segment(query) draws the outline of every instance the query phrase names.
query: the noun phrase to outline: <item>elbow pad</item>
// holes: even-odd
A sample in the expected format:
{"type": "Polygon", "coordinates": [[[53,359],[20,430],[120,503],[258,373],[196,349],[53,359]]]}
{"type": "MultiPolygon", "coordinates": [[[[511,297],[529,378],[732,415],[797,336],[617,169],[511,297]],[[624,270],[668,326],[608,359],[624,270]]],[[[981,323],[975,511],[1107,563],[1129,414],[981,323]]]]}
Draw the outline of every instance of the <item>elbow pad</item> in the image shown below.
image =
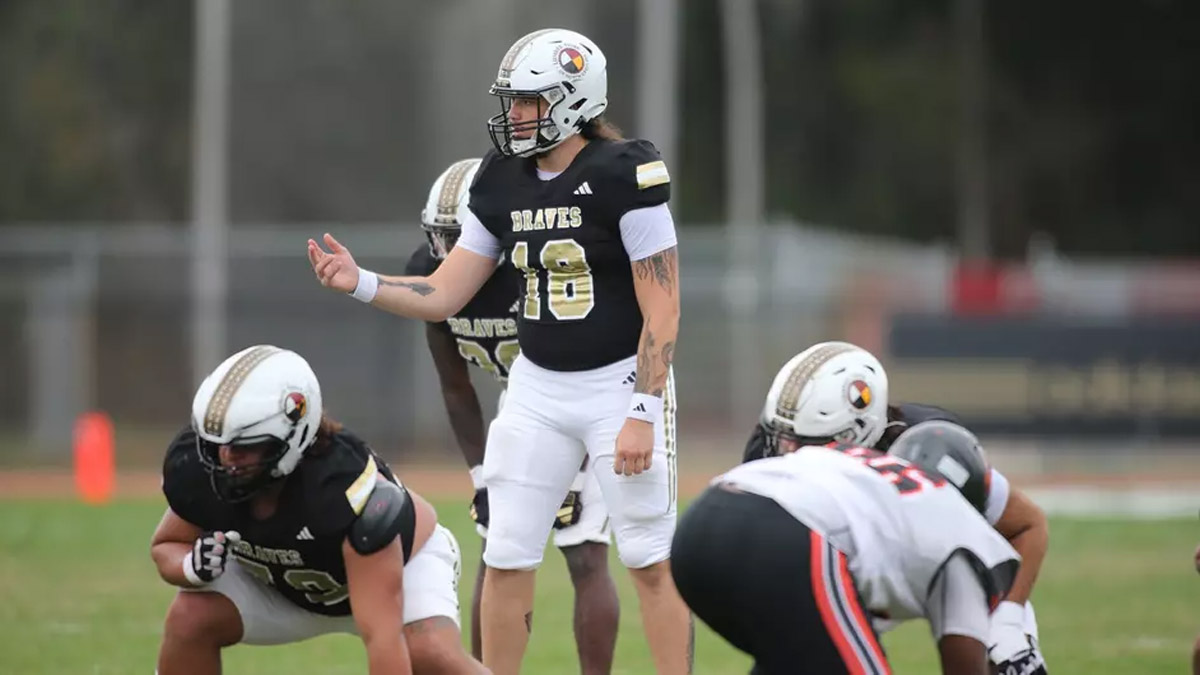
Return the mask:
{"type": "Polygon", "coordinates": [[[400,536],[404,562],[408,562],[412,549],[415,526],[415,506],[405,488],[381,477],[377,482],[361,513],[350,527],[350,542],[355,551],[363,555],[375,553],[390,544],[396,537],[400,536]]]}

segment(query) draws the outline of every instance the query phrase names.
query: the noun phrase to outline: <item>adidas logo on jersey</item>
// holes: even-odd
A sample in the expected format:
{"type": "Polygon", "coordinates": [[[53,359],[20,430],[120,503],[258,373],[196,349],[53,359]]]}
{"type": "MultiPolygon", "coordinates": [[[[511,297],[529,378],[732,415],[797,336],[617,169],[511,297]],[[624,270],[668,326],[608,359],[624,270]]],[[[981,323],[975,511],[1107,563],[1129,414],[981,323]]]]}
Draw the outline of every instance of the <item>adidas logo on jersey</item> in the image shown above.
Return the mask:
{"type": "Polygon", "coordinates": [[[311,533],[305,525],[301,530],[296,537],[297,540],[314,540],[315,538],[311,533]]]}
{"type": "Polygon", "coordinates": [[[587,181],[585,181],[577,187],[573,194],[576,195],[592,195],[594,194],[587,181]]]}
{"type": "Polygon", "coordinates": [[[636,383],[636,371],[632,371],[624,380],[622,384],[626,385],[636,383]]]}

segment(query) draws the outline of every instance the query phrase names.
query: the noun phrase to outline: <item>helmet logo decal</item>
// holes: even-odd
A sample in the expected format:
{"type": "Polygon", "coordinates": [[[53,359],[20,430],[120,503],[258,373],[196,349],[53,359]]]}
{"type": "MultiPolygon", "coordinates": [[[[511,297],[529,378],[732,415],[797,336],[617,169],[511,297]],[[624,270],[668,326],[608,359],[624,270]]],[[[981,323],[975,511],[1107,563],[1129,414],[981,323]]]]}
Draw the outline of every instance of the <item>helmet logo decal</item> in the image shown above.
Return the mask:
{"type": "Polygon", "coordinates": [[[480,162],[476,159],[469,159],[457,162],[447,169],[443,175],[442,187],[438,198],[435,222],[442,224],[457,224],[459,201],[465,177],[471,168],[480,162]]]}
{"type": "Polygon", "coordinates": [[[298,392],[289,392],[284,400],[283,412],[287,419],[295,423],[301,420],[307,412],[307,401],[304,395],[298,392]]]}
{"type": "Polygon", "coordinates": [[[847,384],[847,398],[849,402],[855,409],[862,410],[867,408],[871,404],[872,398],[872,393],[868,384],[860,379],[856,379],[847,384]]]}
{"type": "Polygon", "coordinates": [[[248,350],[231,366],[215,389],[204,416],[204,434],[218,437],[223,435],[226,416],[233,398],[252,370],[269,357],[281,351],[278,347],[267,345],[259,345],[248,350]]]}
{"type": "Polygon", "coordinates": [[[781,390],[776,408],[776,416],[786,420],[793,420],[799,404],[799,396],[815,372],[825,363],[836,356],[854,350],[855,346],[845,343],[832,343],[819,348],[794,367],[781,390]]]}
{"type": "Polygon", "coordinates": [[[573,47],[565,46],[558,50],[556,56],[556,60],[560,68],[569,75],[580,75],[586,68],[586,62],[582,53],[573,47]]]}

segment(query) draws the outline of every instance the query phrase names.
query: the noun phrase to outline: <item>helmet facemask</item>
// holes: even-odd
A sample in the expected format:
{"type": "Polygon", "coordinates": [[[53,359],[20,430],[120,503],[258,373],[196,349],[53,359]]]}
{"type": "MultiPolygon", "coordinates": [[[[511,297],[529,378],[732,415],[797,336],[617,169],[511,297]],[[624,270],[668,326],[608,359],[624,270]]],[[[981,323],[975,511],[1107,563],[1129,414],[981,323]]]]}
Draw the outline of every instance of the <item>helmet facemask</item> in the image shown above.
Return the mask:
{"type": "Polygon", "coordinates": [[[268,486],[283,477],[276,469],[278,462],[289,451],[287,441],[268,436],[264,437],[235,439],[231,446],[267,445],[259,461],[249,464],[240,464],[236,466],[227,466],[222,463],[220,457],[221,444],[205,440],[198,433],[196,439],[198,455],[202,464],[209,475],[211,487],[221,500],[230,503],[236,503],[248,500],[268,486]]]}
{"type": "MultiPolygon", "coordinates": [[[[501,112],[488,120],[488,132],[497,151],[506,156],[528,157],[548,151],[576,132],[585,120],[579,117],[577,123],[565,128],[554,120],[556,108],[565,98],[562,87],[571,85],[565,82],[537,90],[517,90],[493,85],[488,92],[500,100],[501,112]],[[535,119],[513,123],[510,117],[513,99],[535,98],[548,104],[544,114],[535,119]],[[524,132],[530,132],[529,138],[516,138],[524,132]]],[[[582,106],[586,101],[581,100],[575,105],[582,106]]]]}
{"type": "Polygon", "coordinates": [[[455,221],[451,223],[423,222],[422,227],[427,239],[431,255],[438,260],[444,260],[455,245],[461,233],[461,225],[455,221]]]}
{"type": "Polygon", "coordinates": [[[785,421],[778,420],[766,425],[768,432],[765,439],[764,457],[777,456],[793,452],[801,447],[810,446],[825,446],[835,443],[851,443],[855,441],[857,435],[854,429],[847,429],[830,436],[823,436],[819,437],[799,435],[789,428],[791,425],[785,421]]]}

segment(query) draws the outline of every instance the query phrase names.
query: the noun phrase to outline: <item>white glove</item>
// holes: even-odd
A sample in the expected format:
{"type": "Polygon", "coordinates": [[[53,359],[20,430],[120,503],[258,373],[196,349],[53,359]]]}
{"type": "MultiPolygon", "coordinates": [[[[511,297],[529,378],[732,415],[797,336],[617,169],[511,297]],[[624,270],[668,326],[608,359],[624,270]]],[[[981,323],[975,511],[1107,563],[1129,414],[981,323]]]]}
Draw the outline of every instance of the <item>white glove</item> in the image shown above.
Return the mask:
{"type": "Polygon", "coordinates": [[[208,584],[221,575],[224,571],[232,545],[240,541],[240,534],[235,531],[207,531],[194,541],[193,549],[183,559],[183,571],[189,582],[195,586],[202,586],[208,584]]]}
{"type": "Polygon", "coordinates": [[[993,613],[991,619],[988,650],[991,662],[996,665],[999,675],[1046,675],[1045,663],[1037,647],[1037,639],[1025,631],[1025,606],[1014,602],[1005,601],[1001,603],[993,613]]]}

